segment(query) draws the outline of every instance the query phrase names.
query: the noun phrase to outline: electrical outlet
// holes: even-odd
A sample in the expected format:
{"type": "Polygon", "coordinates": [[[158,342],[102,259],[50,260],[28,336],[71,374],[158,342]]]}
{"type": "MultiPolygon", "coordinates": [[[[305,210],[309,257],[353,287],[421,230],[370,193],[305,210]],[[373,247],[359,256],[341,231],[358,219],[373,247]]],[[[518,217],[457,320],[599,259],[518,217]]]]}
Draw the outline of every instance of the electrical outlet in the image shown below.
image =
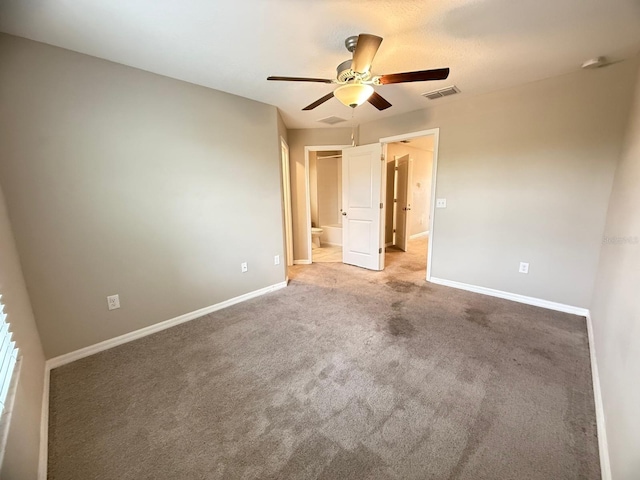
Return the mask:
{"type": "Polygon", "coordinates": [[[242,264],[241,262],[241,272],[244,273],[248,271],[248,266],[247,262],[243,262],[242,264]]]}
{"type": "Polygon", "coordinates": [[[120,308],[120,306],[119,295],[112,295],[107,297],[108,309],[108,310],[112,310],[120,308]]]}
{"type": "Polygon", "coordinates": [[[440,198],[436,199],[436,208],[446,208],[447,204],[446,198],[440,198]]]}
{"type": "Polygon", "coordinates": [[[520,262],[519,271],[519,273],[528,274],[529,268],[529,263],[524,262],[520,262]]]}
{"type": "Polygon", "coordinates": [[[274,258],[274,265],[279,265],[280,263],[280,257],[279,255],[275,255],[274,258]]]}

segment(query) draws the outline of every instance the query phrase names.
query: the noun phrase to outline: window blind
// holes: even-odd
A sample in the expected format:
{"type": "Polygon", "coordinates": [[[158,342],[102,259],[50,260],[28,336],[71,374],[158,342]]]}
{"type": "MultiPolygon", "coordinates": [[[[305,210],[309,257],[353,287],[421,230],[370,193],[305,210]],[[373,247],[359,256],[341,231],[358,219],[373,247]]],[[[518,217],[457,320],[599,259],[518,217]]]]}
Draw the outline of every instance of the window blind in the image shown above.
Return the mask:
{"type": "Polygon", "coordinates": [[[4,311],[4,306],[1,302],[2,299],[0,295],[0,414],[4,412],[5,403],[9,389],[11,379],[17,359],[18,353],[18,348],[16,348],[15,343],[12,339],[12,334],[9,328],[10,326],[7,321],[7,317],[4,311]]]}

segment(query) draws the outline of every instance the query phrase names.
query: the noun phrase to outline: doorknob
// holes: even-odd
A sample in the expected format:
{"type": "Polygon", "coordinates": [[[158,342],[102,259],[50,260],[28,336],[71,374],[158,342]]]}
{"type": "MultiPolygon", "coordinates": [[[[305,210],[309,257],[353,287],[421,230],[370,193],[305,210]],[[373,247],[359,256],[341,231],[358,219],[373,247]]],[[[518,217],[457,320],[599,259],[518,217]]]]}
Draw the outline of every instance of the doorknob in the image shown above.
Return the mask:
{"type": "Polygon", "coordinates": [[[343,211],[342,214],[344,216],[348,215],[347,214],[347,213],[343,211]]]}

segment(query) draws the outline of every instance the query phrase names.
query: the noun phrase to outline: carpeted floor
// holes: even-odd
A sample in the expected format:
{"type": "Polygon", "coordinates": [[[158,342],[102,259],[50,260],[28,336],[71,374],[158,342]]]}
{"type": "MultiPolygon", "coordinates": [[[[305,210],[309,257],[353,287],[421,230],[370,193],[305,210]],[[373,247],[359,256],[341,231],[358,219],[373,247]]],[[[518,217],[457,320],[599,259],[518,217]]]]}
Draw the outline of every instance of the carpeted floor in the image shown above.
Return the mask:
{"type": "Polygon", "coordinates": [[[425,283],[424,276],[425,239],[412,242],[410,253],[389,252],[385,272],[372,272],[339,264],[327,263],[293,267],[290,287],[56,369],[51,378],[49,457],[49,479],[114,479],[476,479],[600,479],[587,335],[583,318],[425,283]]]}

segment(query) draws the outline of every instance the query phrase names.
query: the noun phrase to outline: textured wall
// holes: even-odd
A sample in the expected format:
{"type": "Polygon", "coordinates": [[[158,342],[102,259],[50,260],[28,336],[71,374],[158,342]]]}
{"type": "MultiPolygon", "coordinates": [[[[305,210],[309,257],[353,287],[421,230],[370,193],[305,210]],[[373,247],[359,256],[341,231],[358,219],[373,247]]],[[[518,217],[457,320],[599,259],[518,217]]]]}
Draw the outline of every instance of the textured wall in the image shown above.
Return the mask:
{"type": "Polygon", "coordinates": [[[637,62],[628,61],[594,71],[582,71],[489,94],[469,98],[430,108],[360,125],[360,143],[367,144],[388,136],[440,127],[437,196],[447,198],[447,209],[436,209],[433,243],[432,276],[587,308],[591,299],[607,205],[616,165],[619,158],[637,62]],[[517,273],[520,260],[531,263],[528,276],[517,273]]]}
{"type": "Polygon", "coordinates": [[[283,257],[280,157],[276,108],[271,106],[46,45],[5,35],[0,37],[0,92],[3,109],[0,118],[0,177],[38,327],[47,358],[59,355],[285,280],[285,262],[274,267],[274,254],[283,257]],[[120,294],[122,309],[109,312],[106,307],[106,295],[120,294]],[[241,274],[240,262],[249,263],[249,272],[241,274]]]}
{"type": "Polygon", "coordinates": [[[606,422],[613,480],[636,480],[640,474],[640,381],[640,304],[638,297],[640,282],[640,75],[639,71],[631,117],[628,125],[625,146],[616,174],[611,195],[601,251],[597,280],[591,310],[596,351],[606,422]]]}

